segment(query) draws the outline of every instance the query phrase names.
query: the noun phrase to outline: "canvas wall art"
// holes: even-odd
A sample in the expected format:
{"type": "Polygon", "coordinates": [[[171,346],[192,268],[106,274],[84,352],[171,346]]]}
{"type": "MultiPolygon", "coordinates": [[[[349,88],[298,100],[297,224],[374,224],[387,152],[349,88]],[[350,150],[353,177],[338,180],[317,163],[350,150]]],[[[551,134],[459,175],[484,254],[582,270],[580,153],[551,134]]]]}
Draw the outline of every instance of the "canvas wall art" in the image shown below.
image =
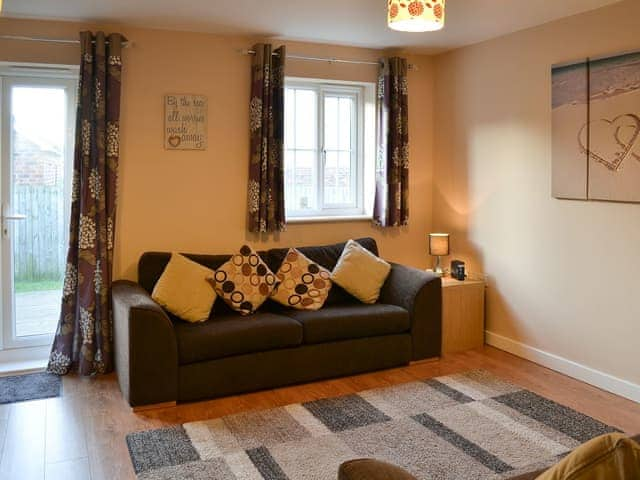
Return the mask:
{"type": "Polygon", "coordinates": [[[182,94],[170,94],[165,96],[165,131],[164,138],[165,148],[169,150],[207,150],[207,122],[208,112],[207,97],[202,95],[182,94]]]}
{"type": "Polygon", "coordinates": [[[595,59],[586,59],[575,63],[553,66],[552,71],[552,150],[553,154],[552,193],[555,198],[628,202],[640,202],[640,52],[595,59]]]}

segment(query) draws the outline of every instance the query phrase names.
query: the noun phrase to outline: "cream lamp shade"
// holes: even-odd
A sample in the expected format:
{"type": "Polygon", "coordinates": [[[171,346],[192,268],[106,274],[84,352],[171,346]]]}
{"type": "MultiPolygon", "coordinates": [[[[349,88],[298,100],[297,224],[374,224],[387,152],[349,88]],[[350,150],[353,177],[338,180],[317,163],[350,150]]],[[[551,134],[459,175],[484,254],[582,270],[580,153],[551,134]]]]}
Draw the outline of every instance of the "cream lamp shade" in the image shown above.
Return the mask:
{"type": "Polygon", "coordinates": [[[430,233],[429,236],[429,254],[433,256],[445,256],[449,255],[449,234],[445,233],[430,233]]]}
{"type": "Polygon", "coordinates": [[[388,25],[390,29],[407,32],[419,32],[436,31],[444,28],[445,18],[445,0],[388,0],[388,25]]]}

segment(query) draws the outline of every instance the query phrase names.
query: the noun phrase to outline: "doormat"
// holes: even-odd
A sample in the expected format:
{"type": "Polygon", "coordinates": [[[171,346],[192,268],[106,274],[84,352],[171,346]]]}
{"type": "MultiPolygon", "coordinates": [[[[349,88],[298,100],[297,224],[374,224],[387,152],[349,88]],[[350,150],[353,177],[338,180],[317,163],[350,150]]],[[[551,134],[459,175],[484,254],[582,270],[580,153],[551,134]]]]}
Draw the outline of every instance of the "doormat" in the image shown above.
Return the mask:
{"type": "Polygon", "coordinates": [[[62,380],[59,376],[43,372],[12,376],[0,377],[0,404],[5,404],[40,399],[56,397],[61,396],[62,384],[62,380]]]}

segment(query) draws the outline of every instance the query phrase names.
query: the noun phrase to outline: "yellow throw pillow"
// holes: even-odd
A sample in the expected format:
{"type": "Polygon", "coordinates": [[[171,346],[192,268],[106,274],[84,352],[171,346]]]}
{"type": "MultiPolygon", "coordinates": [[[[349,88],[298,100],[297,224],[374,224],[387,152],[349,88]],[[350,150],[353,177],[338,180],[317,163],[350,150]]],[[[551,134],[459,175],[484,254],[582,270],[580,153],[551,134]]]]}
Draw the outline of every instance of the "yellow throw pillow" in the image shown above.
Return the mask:
{"type": "Polygon", "coordinates": [[[214,271],[189,259],[178,253],[172,253],[171,258],[164,271],[154,287],[152,294],[152,299],[176,316],[191,323],[201,322],[207,320],[217,296],[209,281],[214,277],[214,271]]]}
{"type": "Polygon", "coordinates": [[[349,240],[346,244],[341,256],[336,265],[331,275],[331,280],[363,303],[372,304],[378,300],[381,289],[391,269],[391,265],[378,257],[353,240],[349,240]]]}
{"type": "Polygon", "coordinates": [[[317,310],[321,308],[328,297],[332,284],[330,277],[330,272],[321,266],[313,262],[296,249],[290,248],[275,276],[281,282],[271,294],[271,299],[285,306],[301,310],[317,310]]]}
{"type": "Polygon", "coordinates": [[[593,439],[580,446],[553,467],[542,474],[536,480],[634,480],[640,479],[640,445],[622,434],[614,433],[600,436],[593,439]]]}

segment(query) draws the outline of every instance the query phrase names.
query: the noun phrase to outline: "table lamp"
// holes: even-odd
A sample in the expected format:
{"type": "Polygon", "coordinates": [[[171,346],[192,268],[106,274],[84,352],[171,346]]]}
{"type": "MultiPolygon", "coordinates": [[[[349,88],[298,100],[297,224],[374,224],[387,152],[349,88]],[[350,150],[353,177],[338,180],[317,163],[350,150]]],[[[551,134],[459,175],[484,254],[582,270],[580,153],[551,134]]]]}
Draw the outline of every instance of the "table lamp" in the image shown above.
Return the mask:
{"type": "Polygon", "coordinates": [[[441,265],[441,261],[440,257],[449,255],[449,233],[429,233],[429,254],[436,257],[436,264],[434,269],[434,273],[439,276],[443,276],[443,271],[441,265]]]}

